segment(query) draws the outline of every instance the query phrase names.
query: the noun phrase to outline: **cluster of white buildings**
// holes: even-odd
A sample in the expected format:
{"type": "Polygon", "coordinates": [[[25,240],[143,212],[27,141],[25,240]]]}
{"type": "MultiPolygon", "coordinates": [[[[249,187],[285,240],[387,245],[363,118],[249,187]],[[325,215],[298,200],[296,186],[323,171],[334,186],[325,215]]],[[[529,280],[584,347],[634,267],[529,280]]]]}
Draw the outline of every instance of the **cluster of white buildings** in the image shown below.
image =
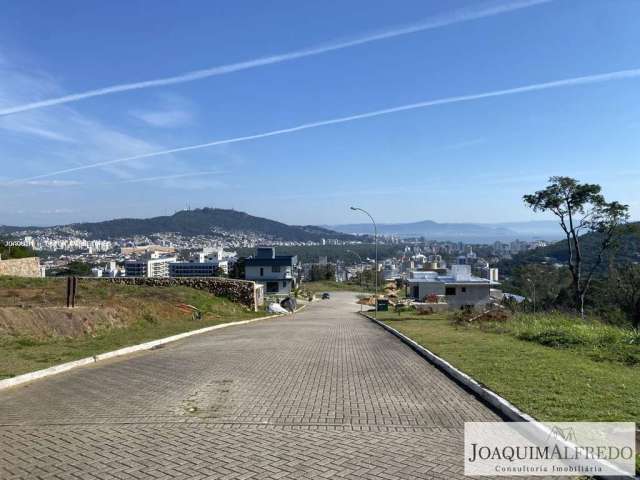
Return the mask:
{"type": "Polygon", "coordinates": [[[108,252],[114,248],[114,244],[110,241],[106,240],[89,240],[78,237],[53,237],[41,236],[37,237],[29,236],[25,236],[22,241],[23,245],[37,251],[83,251],[91,254],[108,252]]]}
{"type": "Polygon", "coordinates": [[[504,257],[514,255],[521,252],[544,247],[550,244],[549,242],[542,240],[524,241],[516,239],[508,243],[497,241],[492,245],[492,250],[494,254],[500,257],[504,257]]]}
{"type": "Polygon", "coordinates": [[[124,275],[128,277],[207,277],[217,276],[221,273],[228,274],[230,263],[236,260],[236,252],[227,252],[222,249],[212,248],[205,248],[187,261],[179,261],[175,255],[169,255],[154,251],[145,254],[136,259],[132,259],[124,261],[124,275]]]}
{"type": "MultiPolygon", "coordinates": [[[[94,276],[118,276],[123,274],[128,277],[209,277],[218,276],[222,273],[228,274],[230,265],[238,260],[236,252],[230,252],[215,248],[206,248],[196,254],[188,261],[179,261],[175,255],[169,255],[158,252],[150,252],[136,259],[132,259],[124,261],[124,270],[117,273],[114,261],[107,270],[95,269],[94,276]]],[[[255,255],[244,259],[244,278],[263,286],[265,294],[282,295],[288,295],[297,286],[298,261],[296,256],[286,255],[276,255],[274,247],[257,247],[255,255]]]]}
{"type": "Polygon", "coordinates": [[[100,267],[95,267],[91,269],[92,276],[97,277],[115,277],[122,276],[124,273],[117,265],[116,261],[110,261],[107,267],[104,268],[100,267]]]}

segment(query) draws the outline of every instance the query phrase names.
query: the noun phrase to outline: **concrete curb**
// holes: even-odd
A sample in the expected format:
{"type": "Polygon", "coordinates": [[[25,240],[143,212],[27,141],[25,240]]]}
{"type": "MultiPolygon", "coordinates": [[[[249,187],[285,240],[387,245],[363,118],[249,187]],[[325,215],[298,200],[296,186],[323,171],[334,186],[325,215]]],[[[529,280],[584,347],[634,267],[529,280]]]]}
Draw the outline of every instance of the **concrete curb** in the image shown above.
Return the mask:
{"type": "Polygon", "coordinates": [[[403,342],[461,386],[475,395],[482,401],[504,417],[511,421],[528,422],[537,422],[534,418],[523,412],[505,399],[494,392],[483,386],[475,380],[446,361],[405,335],[395,329],[363,312],[362,315],[397,337],[403,342]]]}
{"type": "MultiPolygon", "coordinates": [[[[523,412],[504,398],[479,383],[474,379],[399,331],[376,319],[364,312],[357,312],[395,336],[421,356],[466,390],[472,393],[487,406],[498,413],[504,418],[514,422],[531,422],[536,425],[540,433],[545,437],[552,433],[544,425],[531,416],[523,412]]],[[[640,479],[640,477],[619,476],[601,476],[595,475],[589,478],[602,479],[626,479],[631,478],[640,479]]]]}
{"type": "MultiPolygon", "coordinates": [[[[65,363],[44,369],[31,372],[6,379],[0,381],[0,391],[9,388],[22,384],[68,371],[83,366],[93,364],[99,361],[117,357],[141,351],[153,349],[158,346],[173,342],[196,335],[209,332],[215,330],[238,325],[243,325],[259,321],[287,316],[292,314],[280,314],[278,315],[273,315],[235,322],[225,323],[190,331],[164,338],[143,343],[96,355],[65,363]]],[[[292,313],[295,314],[307,306],[305,304],[292,313]]]]}

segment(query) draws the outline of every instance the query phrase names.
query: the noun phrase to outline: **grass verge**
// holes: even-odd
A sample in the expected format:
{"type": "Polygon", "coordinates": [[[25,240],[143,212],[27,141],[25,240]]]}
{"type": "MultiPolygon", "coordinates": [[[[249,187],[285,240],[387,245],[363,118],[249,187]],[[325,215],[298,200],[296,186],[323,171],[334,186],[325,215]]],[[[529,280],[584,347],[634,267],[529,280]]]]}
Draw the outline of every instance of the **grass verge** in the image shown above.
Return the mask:
{"type": "Polygon", "coordinates": [[[379,312],[378,317],[508,400],[525,412],[542,421],[638,421],[640,417],[640,366],[626,359],[634,358],[640,348],[638,344],[626,344],[625,340],[636,338],[632,332],[611,332],[595,326],[584,328],[567,319],[546,318],[542,315],[536,318],[518,318],[498,324],[471,326],[454,324],[446,314],[419,316],[412,313],[379,312]],[[547,342],[550,337],[557,340],[547,342]]]}

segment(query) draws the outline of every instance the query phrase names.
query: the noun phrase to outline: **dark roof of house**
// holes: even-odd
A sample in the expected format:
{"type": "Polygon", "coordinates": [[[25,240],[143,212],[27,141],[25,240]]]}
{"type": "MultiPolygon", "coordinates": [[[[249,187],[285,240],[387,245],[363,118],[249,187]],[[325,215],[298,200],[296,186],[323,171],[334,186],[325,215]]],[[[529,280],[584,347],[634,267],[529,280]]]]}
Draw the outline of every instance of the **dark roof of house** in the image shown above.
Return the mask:
{"type": "Polygon", "coordinates": [[[245,259],[245,266],[292,266],[297,264],[297,256],[285,255],[276,255],[275,258],[265,258],[249,257],[245,259]]]}

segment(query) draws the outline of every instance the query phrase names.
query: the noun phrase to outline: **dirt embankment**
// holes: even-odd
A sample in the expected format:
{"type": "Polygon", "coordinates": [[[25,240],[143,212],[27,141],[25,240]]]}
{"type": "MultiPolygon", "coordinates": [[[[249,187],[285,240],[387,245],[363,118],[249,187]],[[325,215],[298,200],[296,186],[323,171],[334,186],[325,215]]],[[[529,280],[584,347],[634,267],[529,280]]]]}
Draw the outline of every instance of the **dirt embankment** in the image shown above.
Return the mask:
{"type": "Polygon", "coordinates": [[[104,329],[125,327],[130,321],[128,313],[120,309],[105,307],[78,307],[71,309],[60,307],[34,307],[30,308],[12,307],[0,307],[0,335],[12,335],[40,337],[53,337],[57,336],[70,337],[77,337],[85,335],[92,335],[104,329]]]}
{"type": "MultiPolygon", "coordinates": [[[[190,305],[199,310],[204,321],[219,318],[229,318],[233,319],[250,317],[248,307],[240,302],[233,302],[227,297],[203,291],[199,284],[190,285],[154,284],[132,285],[94,279],[79,279],[75,308],[65,308],[66,298],[66,280],[62,278],[34,278],[0,277],[0,348],[20,337],[31,337],[43,341],[81,338],[100,337],[110,332],[116,334],[120,331],[155,329],[159,331],[172,331],[173,325],[193,318],[192,308],[184,305],[190,305]]],[[[243,282],[248,285],[253,289],[252,282],[243,282]]]]}

